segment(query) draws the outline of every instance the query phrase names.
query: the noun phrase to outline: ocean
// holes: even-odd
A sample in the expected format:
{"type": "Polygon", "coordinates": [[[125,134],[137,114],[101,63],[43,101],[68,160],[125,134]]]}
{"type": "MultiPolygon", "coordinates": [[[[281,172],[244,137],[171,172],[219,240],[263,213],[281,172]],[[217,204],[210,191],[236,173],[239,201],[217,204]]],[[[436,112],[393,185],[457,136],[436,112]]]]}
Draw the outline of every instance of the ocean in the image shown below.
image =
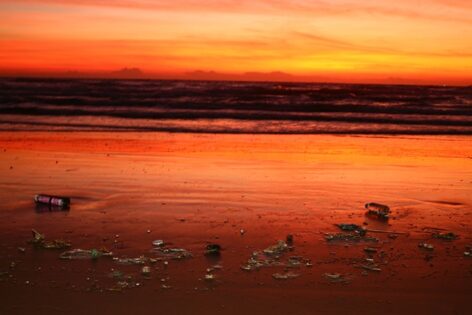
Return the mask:
{"type": "Polygon", "coordinates": [[[472,87],[385,85],[251,82],[136,80],[84,79],[49,79],[1,78],[0,83],[0,130],[57,131],[151,131],[205,133],[316,134],[429,135],[472,135],[472,87]]]}

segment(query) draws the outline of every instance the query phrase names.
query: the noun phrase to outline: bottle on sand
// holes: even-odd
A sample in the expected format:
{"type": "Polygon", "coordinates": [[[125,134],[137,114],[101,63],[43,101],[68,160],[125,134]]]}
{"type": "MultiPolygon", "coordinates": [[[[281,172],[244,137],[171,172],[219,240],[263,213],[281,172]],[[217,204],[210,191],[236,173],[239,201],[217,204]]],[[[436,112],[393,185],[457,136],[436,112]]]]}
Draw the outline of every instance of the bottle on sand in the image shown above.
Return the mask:
{"type": "Polygon", "coordinates": [[[42,194],[39,194],[35,195],[34,200],[36,203],[45,204],[52,206],[56,206],[64,208],[69,207],[70,203],[70,198],[66,197],[54,196],[42,194]]]}

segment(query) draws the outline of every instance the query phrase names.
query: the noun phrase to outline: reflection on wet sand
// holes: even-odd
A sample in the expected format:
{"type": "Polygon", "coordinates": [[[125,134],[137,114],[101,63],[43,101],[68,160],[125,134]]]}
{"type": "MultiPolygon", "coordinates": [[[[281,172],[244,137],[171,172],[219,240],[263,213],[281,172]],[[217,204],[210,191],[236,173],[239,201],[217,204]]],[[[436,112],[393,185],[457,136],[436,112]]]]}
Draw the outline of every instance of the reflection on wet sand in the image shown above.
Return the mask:
{"type": "Polygon", "coordinates": [[[0,290],[5,299],[0,308],[3,314],[22,314],[28,312],[81,314],[85,312],[128,314],[131,307],[138,314],[157,308],[165,313],[293,314],[334,313],[363,309],[363,313],[377,314],[380,308],[387,313],[465,313],[469,302],[472,261],[465,253],[472,244],[469,226],[472,220],[472,203],[470,198],[472,171],[472,146],[468,137],[383,137],[248,135],[207,135],[148,133],[6,133],[0,133],[0,231],[1,241],[0,290]],[[30,244],[32,228],[50,241],[61,240],[88,255],[88,259],[58,259],[63,250],[46,250],[30,244]],[[70,211],[55,211],[36,207],[32,199],[38,192],[71,197],[70,211]],[[382,203],[390,207],[388,221],[366,215],[366,202],[382,203]],[[211,244],[220,246],[219,255],[204,255],[211,244]],[[452,232],[459,237],[451,240],[432,236],[452,232]],[[191,254],[183,259],[173,259],[182,249],[191,254]],[[162,248],[152,244],[156,239],[166,243],[162,248]],[[327,235],[342,235],[329,241],[327,235]],[[351,230],[339,229],[345,227],[358,226],[351,230]],[[112,252],[112,258],[100,254],[112,252]],[[286,235],[292,235],[291,245],[286,235]],[[432,249],[419,245],[430,244],[432,249]]]}

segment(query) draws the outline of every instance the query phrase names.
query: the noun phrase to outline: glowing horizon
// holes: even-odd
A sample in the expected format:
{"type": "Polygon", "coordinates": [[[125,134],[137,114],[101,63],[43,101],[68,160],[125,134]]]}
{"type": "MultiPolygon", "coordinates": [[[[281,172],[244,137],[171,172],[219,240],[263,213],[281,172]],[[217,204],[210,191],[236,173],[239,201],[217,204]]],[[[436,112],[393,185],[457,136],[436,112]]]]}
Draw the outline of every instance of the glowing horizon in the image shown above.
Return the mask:
{"type": "Polygon", "coordinates": [[[387,1],[361,0],[303,1],[289,0],[223,0],[166,0],[160,1],[138,0],[97,1],[87,0],[26,0],[6,1],[0,0],[0,74],[16,74],[59,73],[70,71],[85,73],[109,73],[124,68],[140,68],[147,76],[180,75],[198,70],[207,71],[205,75],[211,78],[213,71],[223,74],[238,75],[246,73],[260,73],[270,79],[272,72],[279,71],[293,75],[293,80],[324,78],[331,81],[362,82],[377,81],[472,84],[472,2],[464,0],[397,0],[394,5],[387,1]]]}

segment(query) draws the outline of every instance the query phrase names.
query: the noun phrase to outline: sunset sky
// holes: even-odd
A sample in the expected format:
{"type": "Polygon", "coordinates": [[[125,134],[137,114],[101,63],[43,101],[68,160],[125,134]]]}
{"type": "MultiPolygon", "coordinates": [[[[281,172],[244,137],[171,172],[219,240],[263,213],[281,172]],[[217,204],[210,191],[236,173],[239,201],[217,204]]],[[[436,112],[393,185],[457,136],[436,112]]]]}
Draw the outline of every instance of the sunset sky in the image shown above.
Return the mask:
{"type": "Polygon", "coordinates": [[[29,74],[56,74],[70,72],[113,75],[113,71],[128,67],[141,69],[145,76],[177,76],[198,70],[210,77],[215,74],[206,72],[213,71],[223,74],[240,75],[251,71],[244,78],[258,77],[271,78],[270,72],[278,71],[291,74],[294,80],[317,80],[353,82],[371,82],[472,84],[472,1],[468,0],[311,0],[114,0],[0,0],[0,74],[7,75],[29,74]]]}

